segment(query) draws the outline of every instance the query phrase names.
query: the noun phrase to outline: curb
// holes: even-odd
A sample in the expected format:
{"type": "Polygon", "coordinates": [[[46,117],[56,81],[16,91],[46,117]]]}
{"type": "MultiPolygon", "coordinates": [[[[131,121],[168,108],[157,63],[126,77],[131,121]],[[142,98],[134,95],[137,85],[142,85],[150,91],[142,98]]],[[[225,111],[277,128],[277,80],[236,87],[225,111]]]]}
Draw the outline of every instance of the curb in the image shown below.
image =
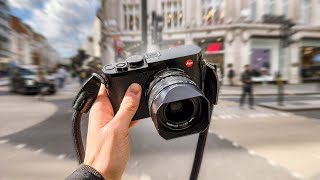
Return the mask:
{"type": "Polygon", "coordinates": [[[280,108],[273,106],[261,104],[258,104],[258,106],[262,107],[276,110],[281,111],[287,111],[291,112],[302,111],[317,110],[320,110],[320,107],[315,107],[299,108],[288,108],[282,107],[284,108],[280,108]]]}

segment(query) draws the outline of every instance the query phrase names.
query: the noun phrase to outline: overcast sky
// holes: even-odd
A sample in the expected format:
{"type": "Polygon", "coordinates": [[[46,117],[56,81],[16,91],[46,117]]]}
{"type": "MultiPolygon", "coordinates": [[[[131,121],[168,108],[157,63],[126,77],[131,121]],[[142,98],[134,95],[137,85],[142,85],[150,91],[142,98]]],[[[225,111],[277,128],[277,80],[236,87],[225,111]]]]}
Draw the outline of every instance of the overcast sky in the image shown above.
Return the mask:
{"type": "Polygon", "coordinates": [[[98,0],[8,0],[12,14],[21,18],[25,23],[30,25],[34,30],[44,35],[52,46],[59,52],[62,57],[68,57],[75,54],[78,48],[82,47],[83,42],[91,31],[97,10],[99,5],[98,0]]]}

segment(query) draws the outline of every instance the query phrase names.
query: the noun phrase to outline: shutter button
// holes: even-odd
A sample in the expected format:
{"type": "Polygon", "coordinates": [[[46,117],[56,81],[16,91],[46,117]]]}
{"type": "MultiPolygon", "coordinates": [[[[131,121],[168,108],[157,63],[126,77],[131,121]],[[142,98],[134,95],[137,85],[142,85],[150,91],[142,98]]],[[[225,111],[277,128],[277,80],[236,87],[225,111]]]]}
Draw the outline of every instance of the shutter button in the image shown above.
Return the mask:
{"type": "Polygon", "coordinates": [[[126,63],[118,63],[116,66],[117,71],[126,71],[128,68],[126,63]]]}

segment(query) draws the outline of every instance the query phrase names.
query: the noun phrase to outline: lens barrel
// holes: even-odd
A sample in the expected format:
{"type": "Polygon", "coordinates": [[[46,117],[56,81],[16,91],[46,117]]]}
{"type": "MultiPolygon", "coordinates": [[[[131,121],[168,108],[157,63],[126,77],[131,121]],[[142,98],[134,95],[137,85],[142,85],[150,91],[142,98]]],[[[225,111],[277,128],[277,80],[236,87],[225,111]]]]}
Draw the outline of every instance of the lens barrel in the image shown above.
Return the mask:
{"type": "Polygon", "coordinates": [[[199,88],[196,83],[192,81],[188,75],[181,70],[175,69],[167,69],[156,74],[150,84],[147,93],[149,113],[160,135],[166,139],[169,139],[186,135],[200,132],[205,130],[209,123],[209,103],[207,99],[199,88]]]}

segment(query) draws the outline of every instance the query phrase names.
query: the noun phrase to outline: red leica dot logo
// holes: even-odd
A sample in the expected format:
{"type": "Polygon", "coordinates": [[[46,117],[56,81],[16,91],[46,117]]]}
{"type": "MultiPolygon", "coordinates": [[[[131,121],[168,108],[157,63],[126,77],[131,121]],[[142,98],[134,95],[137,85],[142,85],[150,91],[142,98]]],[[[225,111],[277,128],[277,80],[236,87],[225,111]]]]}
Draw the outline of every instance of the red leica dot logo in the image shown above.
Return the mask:
{"type": "Polygon", "coordinates": [[[193,60],[189,59],[187,61],[186,59],[185,65],[188,67],[192,67],[193,65],[193,60]]]}

